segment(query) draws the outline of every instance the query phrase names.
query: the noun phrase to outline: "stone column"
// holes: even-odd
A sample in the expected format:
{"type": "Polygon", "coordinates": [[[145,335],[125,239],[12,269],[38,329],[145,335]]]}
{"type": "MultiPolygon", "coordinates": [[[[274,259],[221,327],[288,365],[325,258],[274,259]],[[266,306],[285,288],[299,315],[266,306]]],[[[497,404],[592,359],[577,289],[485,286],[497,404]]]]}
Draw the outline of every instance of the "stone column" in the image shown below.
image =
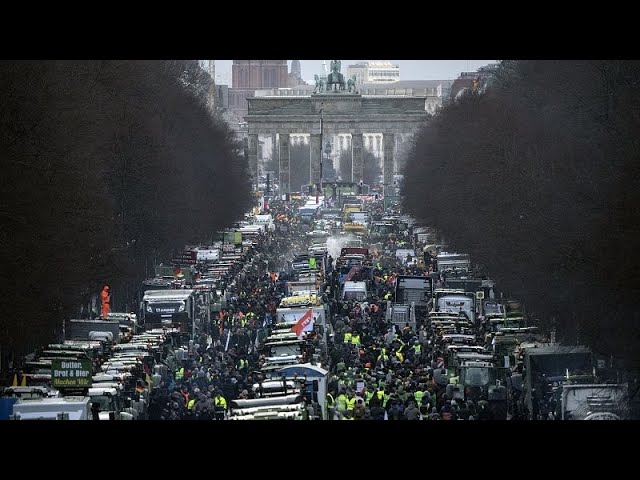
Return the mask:
{"type": "Polygon", "coordinates": [[[290,156],[289,133],[279,133],[279,186],[281,195],[291,192],[290,187],[290,156]]]}
{"type": "Polygon", "coordinates": [[[395,191],[393,189],[394,163],[394,146],[394,133],[383,133],[383,183],[385,186],[385,194],[389,195],[393,195],[395,191]]]}
{"type": "Polygon", "coordinates": [[[253,184],[257,184],[258,180],[258,134],[248,134],[248,161],[250,174],[253,179],[253,184]]]}
{"type": "MultiPolygon", "coordinates": [[[[362,133],[353,133],[352,136],[352,181],[358,183],[363,180],[363,137],[362,133]]],[[[349,180],[345,179],[347,181],[349,180]]]]}
{"type": "MultiPolygon", "coordinates": [[[[315,185],[320,182],[320,165],[321,161],[320,157],[321,153],[321,135],[312,133],[310,136],[310,183],[315,185]]],[[[323,168],[326,168],[326,165],[323,165],[323,168]]],[[[327,161],[324,158],[323,161],[327,161]]]]}
{"type": "Polygon", "coordinates": [[[277,144],[277,135],[276,133],[272,133],[271,137],[272,139],[272,156],[273,156],[272,160],[275,161],[278,149],[277,144]]]}

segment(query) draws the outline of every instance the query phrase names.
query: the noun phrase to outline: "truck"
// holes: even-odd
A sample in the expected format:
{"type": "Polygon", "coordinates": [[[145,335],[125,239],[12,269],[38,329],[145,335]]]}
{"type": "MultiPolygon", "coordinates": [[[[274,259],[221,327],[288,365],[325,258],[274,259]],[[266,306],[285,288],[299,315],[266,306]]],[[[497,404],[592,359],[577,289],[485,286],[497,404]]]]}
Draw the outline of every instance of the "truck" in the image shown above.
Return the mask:
{"type": "Polygon", "coordinates": [[[476,298],[474,292],[466,292],[460,289],[434,289],[433,310],[439,312],[460,313],[466,316],[469,321],[474,325],[476,316],[476,298]]]}
{"type": "Polygon", "coordinates": [[[463,254],[446,252],[442,252],[437,255],[437,267],[439,272],[442,272],[446,275],[464,275],[468,274],[471,268],[471,262],[469,254],[463,254]]]}
{"type": "Polygon", "coordinates": [[[616,420],[627,419],[629,414],[628,389],[626,384],[573,384],[562,386],[561,403],[562,410],[561,415],[562,420],[616,420]]]}
{"type": "Polygon", "coordinates": [[[91,399],[87,396],[66,396],[64,397],[44,398],[35,400],[19,399],[13,406],[13,410],[10,419],[17,420],[89,420],[92,418],[91,411],[91,399]]]}
{"type": "Polygon", "coordinates": [[[275,225],[273,217],[271,214],[264,214],[260,215],[256,215],[254,219],[254,223],[257,224],[261,224],[266,226],[268,232],[269,231],[274,231],[275,229],[275,225]]]}
{"type": "Polygon", "coordinates": [[[417,276],[399,275],[396,280],[395,295],[394,302],[401,304],[409,304],[413,301],[417,308],[421,308],[426,309],[432,297],[432,278],[425,276],[417,276]]]}
{"type": "Polygon", "coordinates": [[[568,377],[572,374],[575,383],[579,379],[588,383],[593,383],[592,371],[594,366],[591,350],[584,346],[565,346],[549,344],[536,345],[524,349],[524,376],[522,388],[522,398],[524,410],[529,419],[547,418],[550,413],[558,416],[561,405],[561,394],[563,384],[567,383],[568,377]]]}
{"type": "Polygon", "coordinates": [[[65,340],[102,340],[110,338],[113,342],[118,343],[120,340],[120,323],[116,320],[105,320],[73,319],[65,321],[65,340]],[[103,335],[97,335],[97,332],[104,333],[103,335]]]}
{"type": "Polygon", "coordinates": [[[396,284],[393,302],[389,301],[386,311],[386,320],[401,328],[408,324],[415,330],[418,325],[418,321],[425,319],[427,314],[432,295],[432,278],[424,276],[415,276],[399,275],[396,280],[396,284]]]}
{"type": "Polygon", "coordinates": [[[402,328],[408,324],[415,332],[417,325],[415,307],[414,301],[409,304],[398,304],[387,301],[386,315],[385,319],[393,325],[402,328]]]}
{"type": "Polygon", "coordinates": [[[141,314],[142,322],[146,328],[155,327],[163,325],[180,325],[183,332],[187,332],[191,330],[193,321],[195,314],[195,297],[194,290],[190,289],[178,289],[174,290],[149,290],[145,292],[141,306],[141,314]]]}
{"type": "Polygon", "coordinates": [[[313,330],[316,325],[324,328],[326,325],[326,311],[324,305],[315,305],[317,306],[306,307],[308,306],[277,308],[276,311],[276,317],[278,323],[290,324],[292,326],[297,323],[300,318],[307,313],[309,309],[312,309],[312,319],[310,324],[305,331],[309,330],[313,330]]]}
{"type": "Polygon", "coordinates": [[[310,322],[304,328],[303,332],[315,331],[319,337],[320,341],[320,345],[323,351],[327,349],[327,312],[325,303],[317,306],[303,307],[277,308],[276,313],[277,322],[280,324],[287,324],[293,327],[303,316],[307,314],[310,309],[312,310],[312,316],[310,322]]]}
{"type": "Polygon", "coordinates": [[[116,420],[133,420],[134,416],[130,409],[125,409],[123,404],[124,400],[121,396],[120,392],[117,388],[98,384],[88,389],[87,395],[89,396],[92,405],[96,404],[100,406],[98,415],[100,420],[109,420],[112,418],[116,420]]]}
{"type": "Polygon", "coordinates": [[[298,393],[299,389],[293,393],[279,396],[262,398],[232,400],[230,403],[229,416],[228,420],[306,420],[307,414],[303,397],[298,393]]]}
{"type": "Polygon", "coordinates": [[[363,281],[345,281],[342,287],[341,299],[344,301],[352,300],[351,301],[361,302],[366,301],[368,297],[368,293],[367,282],[363,281]]]}
{"type": "Polygon", "coordinates": [[[378,221],[372,223],[369,229],[369,238],[371,242],[385,242],[390,238],[395,238],[399,233],[399,227],[391,222],[378,221]]]}

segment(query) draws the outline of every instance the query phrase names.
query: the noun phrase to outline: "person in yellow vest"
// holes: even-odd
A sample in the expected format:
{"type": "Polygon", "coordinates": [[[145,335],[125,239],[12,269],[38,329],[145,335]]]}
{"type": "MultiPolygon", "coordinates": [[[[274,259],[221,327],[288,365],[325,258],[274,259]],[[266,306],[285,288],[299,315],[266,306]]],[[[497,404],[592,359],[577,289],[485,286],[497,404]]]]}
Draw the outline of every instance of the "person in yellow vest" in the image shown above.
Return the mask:
{"type": "Polygon", "coordinates": [[[356,400],[355,395],[353,391],[349,391],[347,395],[348,398],[347,403],[347,407],[346,411],[350,413],[351,414],[353,414],[353,408],[354,410],[356,400]]]}
{"type": "Polygon", "coordinates": [[[351,337],[351,344],[357,346],[361,345],[360,344],[360,337],[359,333],[353,333],[351,337]]]}
{"type": "Polygon", "coordinates": [[[399,350],[395,352],[395,355],[397,359],[398,359],[400,363],[404,362],[404,356],[400,350],[399,350]]]}
{"type": "Polygon", "coordinates": [[[343,340],[345,344],[349,344],[352,343],[352,333],[349,331],[347,331],[344,335],[344,340],[343,340]]]}
{"type": "Polygon", "coordinates": [[[184,376],[184,367],[180,367],[182,368],[176,369],[175,374],[175,378],[178,382],[178,380],[182,380],[184,376]]]}
{"type": "Polygon", "coordinates": [[[370,401],[373,397],[375,393],[372,387],[368,387],[365,391],[365,402],[368,406],[370,403],[370,401]]]}
{"type": "Polygon", "coordinates": [[[384,387],[380,386],[376,392],[376,396],[378,400],[379,401],[380,401],[383,408],[386,408],[387,402],[388,402],[390,398],[390,394],[386,393],[384,389],[384,387]]]}
{"type": "Polygon", "coordinates": [[[334,420],[335,408],[335,400],[334,396],[335,392],[328,392],[326,398],[327,412],[328,420],[334,420]]]}
{"type": "Polygon", "coordinates": [[[417,388],[416,386],[416,390],[414,393],[414,397],[418,408],[420,408],[422,404],[422,400],[424,396],[424,393],[420,387],[419,385],[417,388]]]}
{"type": "Polygon", "coordinates": [[[377,358],[377,362],[381,362],[386,363],[389,361],[389,357],[386,353],[386,349],[381,347],[379,356],[377,358]]]}
{"type": "Polygon", "coordinates": [[[343,417],[347,409],[348,398],[346,394],[345,394],[343,390],[338,396],[336,400],[336,408],[335,412],[337,416],[341,419],[343,419],[343,417]]]}
{"type": "Polygon", "coordinates": [[[354,420],[353,416],[352,415],[352,411],[347,411],[343,417],[342,416],[342,420],[354,420]]]}
{"type": "Polygon", "coordinates": [[[238,371],[243,372],[247,370],[248,368],[248,360],[244,358],[240,358],[238,364],[238,371]]]}
{"type": "Polygon", "coordinates": [[[214,402],[215,420],[223,420],[227,409],[227,404],[226,399],[222,396],[222,392],[219,390],[215,393],[214,402]]]}

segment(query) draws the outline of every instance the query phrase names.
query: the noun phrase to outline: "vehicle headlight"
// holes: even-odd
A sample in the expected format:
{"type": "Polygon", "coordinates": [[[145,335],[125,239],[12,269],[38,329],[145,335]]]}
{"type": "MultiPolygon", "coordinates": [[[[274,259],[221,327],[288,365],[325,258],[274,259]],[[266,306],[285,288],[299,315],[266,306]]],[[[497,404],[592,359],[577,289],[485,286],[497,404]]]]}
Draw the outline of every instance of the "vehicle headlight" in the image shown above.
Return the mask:
{"type": "Polygon", "coordinates": [[[147,304],[146,307],[146,311],[152,313],[153,311],[150,304],[147,304]]]}
{"type": "Polygon", "coordinates": [[[186,305],[182,304],[179,306],[179,310],[177,311],[182,312],[185,310],[185,306],[186,305]]]}

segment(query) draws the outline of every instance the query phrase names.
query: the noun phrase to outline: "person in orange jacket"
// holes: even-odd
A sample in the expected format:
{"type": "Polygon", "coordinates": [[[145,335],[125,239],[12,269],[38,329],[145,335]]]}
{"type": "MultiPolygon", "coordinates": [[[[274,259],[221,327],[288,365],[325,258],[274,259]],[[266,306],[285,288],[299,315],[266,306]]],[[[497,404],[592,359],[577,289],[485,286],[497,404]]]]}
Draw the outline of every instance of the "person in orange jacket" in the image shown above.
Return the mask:
{"type": "Polygon", "coordinates": [[[102,315],[100,316],[104,319],[106,319],[108,314],[110,310],[109,303],[110,305],[110,300],[109,287],[105,284],[101,293],[102,315]]]}

